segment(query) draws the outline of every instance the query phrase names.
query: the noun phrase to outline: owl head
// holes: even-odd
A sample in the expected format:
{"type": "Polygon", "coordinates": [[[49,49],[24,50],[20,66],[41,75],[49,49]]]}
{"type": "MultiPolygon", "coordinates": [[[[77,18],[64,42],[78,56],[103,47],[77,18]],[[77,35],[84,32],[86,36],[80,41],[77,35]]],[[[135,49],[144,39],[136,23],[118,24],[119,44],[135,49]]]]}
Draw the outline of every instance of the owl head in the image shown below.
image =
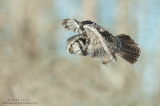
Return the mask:
{"type": "Polygon", "coordinates": [[[73,54],[77,54],[83,56],[87,55],[86,54],[86,50],[88,45],[87,43],[87,39],[81,34],[73,36],[68,39],[67,38],[67,43],[66,48],[69,53],[73,54]]]}

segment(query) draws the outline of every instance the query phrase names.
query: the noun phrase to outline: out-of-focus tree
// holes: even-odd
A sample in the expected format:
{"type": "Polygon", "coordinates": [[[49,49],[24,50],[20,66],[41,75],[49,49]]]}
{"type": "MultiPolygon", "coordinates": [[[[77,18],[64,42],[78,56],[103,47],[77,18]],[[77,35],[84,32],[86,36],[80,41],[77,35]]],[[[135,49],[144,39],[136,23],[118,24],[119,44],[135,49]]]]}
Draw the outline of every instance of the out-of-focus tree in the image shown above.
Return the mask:
{"type": "Polygon", "coordinates": [[[160,90],[159,73],[159,52],[160,54],[159,47],[160,43],[158,41],[160,40],[159,33],[160,22],[159,20],[160,16],[158,13],[159,5],[160,1],[146,0],[137,1],[139,0],[101,0],[97,1],[89,0],[16,0],[0,0],[0,78],[0,95],[1,101],[5,101],[5,98],[12,98],[23,99],[27,98],[38,102],[38,106],[50,105],[55,106],[73,106],[77,105],[90,106],[119,106],[124,105],[139,106],[143,105],[148,106],[155,105],[155,106],[159,105],[160,90]],[[106,66],[101,65],[101,62],[97,59],[93,59],[86,57],[82,57],[69,54],[66,51],[66,39],[76,34],[66,30],[61,26],[61,23],[64,18],[74,18],[81,21],[86,20],[91,20],[96,22],[108,30],[112,34],[117,35],[123,33],[130,35],[137,41],[142,51],[139,61],[135,65],[131,65],[119,57],[117,62],[114,62],[106,66]]]}

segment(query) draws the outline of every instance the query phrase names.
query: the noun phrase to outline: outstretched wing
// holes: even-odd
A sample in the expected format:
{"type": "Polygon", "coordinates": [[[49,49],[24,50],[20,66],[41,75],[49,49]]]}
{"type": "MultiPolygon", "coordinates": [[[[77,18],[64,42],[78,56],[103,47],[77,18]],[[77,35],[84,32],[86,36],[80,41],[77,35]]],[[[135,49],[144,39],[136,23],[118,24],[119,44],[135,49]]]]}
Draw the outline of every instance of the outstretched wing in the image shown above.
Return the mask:
{"type": "Polygon", "coordinates": [[[62,26],[63,24],[65,28],[69,30],[73,30],[73,31],[78,33],[82,33],[82,31],[80,27],[80,23],[79,25],[80,21],[79,23],[76,19],[72,19],[66,18],[68,19],[64,19],[62,23],[62,26]]]}
{"type": "Polygon", "coordinates": [[[100,50],[98,49],[103,50],[101,49],[105,50],[102,52],[105,52],[105,55],[104,56],[110,57],[111,60],[114,58],[111,53],[110,49],[109,48],[110,46],[109,41],[108,43],[104,36],[103,37],[99,31],[101,31],[98,29],[102,27],[95,25],[90,25],[88,24],[84,26],[84,28],[87,34],[86,34],[90,40],[90,43],[93,47],[93,51],[95,49],[100,50]]]}

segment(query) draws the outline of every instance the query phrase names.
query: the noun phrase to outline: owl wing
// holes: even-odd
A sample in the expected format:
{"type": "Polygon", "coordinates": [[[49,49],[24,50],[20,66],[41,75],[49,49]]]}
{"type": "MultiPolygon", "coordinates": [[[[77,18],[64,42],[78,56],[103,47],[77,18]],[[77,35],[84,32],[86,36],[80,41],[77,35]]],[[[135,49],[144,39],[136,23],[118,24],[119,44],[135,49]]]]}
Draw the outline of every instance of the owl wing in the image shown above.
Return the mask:
{"type": "Polygon", "coordinates": [[[73,30],[73,31],[78,33],[82,33],[82,31],[80,27],[80,23],[79,25],[80,21],[79,23],[76,19],[72,19],[66,18],[68,19],[64,19],[62,23],[62,24],[65,28],[69,30],[73,30]]]}
{"type": "Polygon", "coordinates": [[[99,31],[98,29],[97,31],[97,27],[101,28],[100,26],[94,25],[90,25],[88,24],[84,26],[84,28],[87,34],[86,34],[90,40],[91,44],[93,47],[92,47],[95,54],[93,55],[100,57],[98,56],[106,57],[110,57],[111,61],[113,58],[113,57],[109,48],[109,44],[110,46],[109,42],[107,42],[106,38],[103,36],[102,35],[99,31]],[[101,51],[106,52],[104,53],[100,53],[101,51]]]}

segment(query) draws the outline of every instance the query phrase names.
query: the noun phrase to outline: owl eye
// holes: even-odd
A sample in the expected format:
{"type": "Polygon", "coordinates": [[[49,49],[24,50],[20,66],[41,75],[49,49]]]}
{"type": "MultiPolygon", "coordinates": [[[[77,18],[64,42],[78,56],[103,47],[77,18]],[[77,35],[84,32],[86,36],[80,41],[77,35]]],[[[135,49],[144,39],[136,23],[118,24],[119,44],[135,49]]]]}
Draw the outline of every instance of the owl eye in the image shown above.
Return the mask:
{"type": "Polygon", "coordinates": [[[74,43],[76,43],[75,41],[72,45],[72,46],[77,45],[74,43]]]}
{"type": "Polygon", "coordinates": [[[70,45],[72,46],[71,47],[75,44],[74,43],[70,45]]]}

